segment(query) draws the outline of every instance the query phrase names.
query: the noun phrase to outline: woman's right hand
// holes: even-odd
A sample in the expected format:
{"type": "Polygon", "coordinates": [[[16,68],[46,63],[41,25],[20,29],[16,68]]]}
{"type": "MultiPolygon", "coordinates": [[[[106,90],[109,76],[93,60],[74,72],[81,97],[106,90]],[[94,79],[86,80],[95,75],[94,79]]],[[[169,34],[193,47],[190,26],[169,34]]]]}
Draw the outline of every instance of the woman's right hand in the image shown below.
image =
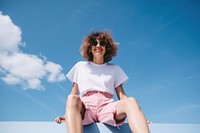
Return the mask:
{"type": "Polygon", "coordinates": [[[65,121],[65,117],[63,116],[58,116],[57,119],[56,117],[54,121],[58,123],[62,123],[62,121],[65,121]]]}

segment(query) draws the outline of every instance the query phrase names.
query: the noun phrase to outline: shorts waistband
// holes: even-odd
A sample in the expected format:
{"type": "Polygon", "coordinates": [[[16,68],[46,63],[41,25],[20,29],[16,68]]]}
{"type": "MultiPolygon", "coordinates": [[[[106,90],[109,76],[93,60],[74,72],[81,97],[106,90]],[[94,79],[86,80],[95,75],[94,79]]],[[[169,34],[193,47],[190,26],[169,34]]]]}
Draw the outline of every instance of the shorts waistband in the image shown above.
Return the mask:
{"type": "Polygon", "coordinates": [[[113,96],[113,95],[107,92],[97,91],[90,91],[86,93],[82,96],[90,96],[96,94],[101,94],[108,98],[112,98],[113,96]]]}

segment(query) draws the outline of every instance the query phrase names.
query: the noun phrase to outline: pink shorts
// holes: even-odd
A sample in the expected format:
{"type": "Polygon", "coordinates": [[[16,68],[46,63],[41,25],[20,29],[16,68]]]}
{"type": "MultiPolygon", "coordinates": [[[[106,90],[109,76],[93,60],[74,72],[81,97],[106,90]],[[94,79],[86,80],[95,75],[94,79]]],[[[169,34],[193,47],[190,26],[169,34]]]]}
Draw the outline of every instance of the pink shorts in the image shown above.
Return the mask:
{"type": "Polygon", "coordinates": [[[83,113],[84,111],[84,113],[82,117],[83,121],[83,125],[87,125],[95,122],[99,122],[114,126],[119,126],[123,124],[125,119],[125,118],[119,122],[116,122],[114,118],[114,115],[116,111],[116,107],[118,103],[118,101],[114,101],[111,94],[105,92],[93,91],[89,91],[91,92],[87,92],[81,99],[84,105],[83,104],[84,108],[83,113]]]}

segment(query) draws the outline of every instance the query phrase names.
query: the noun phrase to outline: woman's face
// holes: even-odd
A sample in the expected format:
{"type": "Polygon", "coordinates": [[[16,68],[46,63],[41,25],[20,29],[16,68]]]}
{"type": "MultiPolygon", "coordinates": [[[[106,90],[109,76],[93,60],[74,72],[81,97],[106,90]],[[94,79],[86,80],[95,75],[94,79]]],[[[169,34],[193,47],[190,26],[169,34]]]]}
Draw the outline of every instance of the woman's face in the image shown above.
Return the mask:
{"type": "Polygon", "coordinates": [[[93,56],[93,58],[104,58],[105,52],[106,54],[106,49],[105,42],[100,42],[99,40],[95,40],[97,41],[93,43],[91,49],[93,56]]]}

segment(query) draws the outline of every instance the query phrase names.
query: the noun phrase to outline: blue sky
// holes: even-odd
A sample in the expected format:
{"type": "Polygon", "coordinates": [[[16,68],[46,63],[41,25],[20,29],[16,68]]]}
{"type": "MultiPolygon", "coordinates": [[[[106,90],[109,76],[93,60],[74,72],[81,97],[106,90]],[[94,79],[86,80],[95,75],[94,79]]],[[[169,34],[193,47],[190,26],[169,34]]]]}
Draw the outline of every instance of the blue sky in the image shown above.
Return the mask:
{"type": "Polygon", "coordinates": [[[197,0],[137,0],[121,0],[117,1],[113,0],[58,0],[54,1],[44,0],[40,0],[36,1],[32,0],[0,0],[0,102],[0,121],[51,121],[58,115],[64,114],[65,110],[65,103],[67,96],[70,92],[72,84],[65,77],[65,75],[77,61],[83,60],[79,52],[80,45],[84,36],[92,31],[101,30],[108,30],[112,31],[113,39],[120,43],[118,54],[111,62],[120,65],[128,75],[129,79],[124,85],[124,89],[128,96],[132,96],[136,98],[147,118],[155,123],[200,123],[200,43],[200,2],[197,0]]]}

